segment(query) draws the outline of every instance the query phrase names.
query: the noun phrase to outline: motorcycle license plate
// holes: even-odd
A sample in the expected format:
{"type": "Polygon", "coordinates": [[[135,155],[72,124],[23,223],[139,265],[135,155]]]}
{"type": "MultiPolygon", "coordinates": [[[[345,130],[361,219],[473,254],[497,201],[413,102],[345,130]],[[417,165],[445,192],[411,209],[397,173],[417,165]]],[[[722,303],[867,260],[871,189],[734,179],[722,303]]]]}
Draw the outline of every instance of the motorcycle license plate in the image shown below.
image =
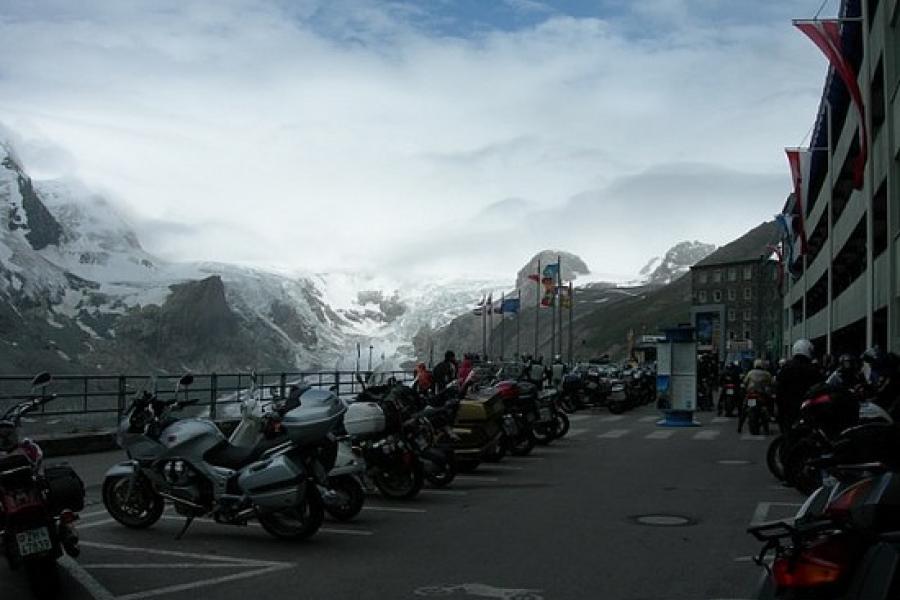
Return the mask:
{"type": "Polygon", "coordinates": [[[757,404],[757,400],[753,398],[749,398],[748,400],[747,398],[747,406],[751,408],[756,406],[757,404]]]}
{"type": "Polygon", "coordinates": [[[734,394],[734,390],[732,389],[727,389],[726,391],[726,395],[731,396],[735,395],[734,394]]]}
{"type": "Polygon", "coordinates": [[[551,420],[552,416],[552,411],[548,408],[541,408],[540,411],[541,420],[543,421],[547,421],[551,420]]]}
{"type": "Polygon", "coordinates": [[[19,554],[23,557],[48,552],[52,550],[52,544],[49,531],[46,527],[30,530],[16,534],[16,539],[19,550],[19,554]]]}

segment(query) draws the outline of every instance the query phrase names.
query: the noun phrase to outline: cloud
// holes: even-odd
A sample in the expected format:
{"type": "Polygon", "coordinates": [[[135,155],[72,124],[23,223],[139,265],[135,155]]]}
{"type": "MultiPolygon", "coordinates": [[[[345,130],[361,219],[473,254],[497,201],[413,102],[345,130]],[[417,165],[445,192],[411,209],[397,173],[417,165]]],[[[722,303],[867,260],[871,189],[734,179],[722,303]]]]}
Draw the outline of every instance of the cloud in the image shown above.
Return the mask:
{"type": "Polygon", "coordinates": [[[759,16],[737,22],[719,2],[626,2],[605,14],[543,13],[526,24],[484,29],[485,15],[461,15],[411,3],[198,1],[104,2],[14,3],[0,20],[0,117],[25,138],[58,143],[60,160],[44,160],[44,170],[67,170],[121,201],[140,219],[176,221],[192,228],[190,244],[166,236],[141,238],[148,250],[185,258],[277,264],[320,270],[335,268],[402,269],[414,263],[423,271],[512,272],[549,238],[559,247],[611,254],[624,272],[636,271],[651,254],[650,249],[689,237],[709,241],[722,232],[746,230],[781,205],[789,185],[781,147],[798,143],[813,121],[826,67],[813,48],[790,28],[788,16],[810,10],[802,0],[759,9],[759,16]],[[527,226],[494,218],[472,223],[486,208],[509,197],[527,201],[532,220],[527,226]],[[664,216],[693,234],[661,228],[648,240],[633,237],[640,221],[664,216]],[[689,204],[706,183],[717,190],[716,201],[689,204]],[[686,163],[702,166],[702,176],[679,173],[686,163]],[[716,220],[730,211],[736,223],[729,229],[716,220]],[[641,215],[625,210],[640,204],[641,215]]]}

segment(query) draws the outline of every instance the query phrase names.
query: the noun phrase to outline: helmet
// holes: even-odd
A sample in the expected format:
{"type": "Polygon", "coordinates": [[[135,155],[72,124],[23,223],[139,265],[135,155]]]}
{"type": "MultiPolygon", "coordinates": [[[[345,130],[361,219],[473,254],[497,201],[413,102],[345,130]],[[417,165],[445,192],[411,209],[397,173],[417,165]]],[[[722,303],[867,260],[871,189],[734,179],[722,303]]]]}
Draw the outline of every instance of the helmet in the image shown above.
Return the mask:
{"type": "Polygon", "coordinates": [[[841,371],[847,373],[855,372],[859,370],[859,364],[857,358],[851,354],[847,353],[839,355],[837,368],[841,371]]]}
{"type": "Polygon", "coordinates": [[[812,343],[807,339],[801,338],[794,343],[792,349],[792,356],[804,356],[809,359],[813,359],[813,354],[814,348],[812,343]]]}
{"type": "Polygon", "coordinates": [[[756,359],[753,364],[754,369],[763,369],[765,368],[764,361],[761,359],[756,359]]]}

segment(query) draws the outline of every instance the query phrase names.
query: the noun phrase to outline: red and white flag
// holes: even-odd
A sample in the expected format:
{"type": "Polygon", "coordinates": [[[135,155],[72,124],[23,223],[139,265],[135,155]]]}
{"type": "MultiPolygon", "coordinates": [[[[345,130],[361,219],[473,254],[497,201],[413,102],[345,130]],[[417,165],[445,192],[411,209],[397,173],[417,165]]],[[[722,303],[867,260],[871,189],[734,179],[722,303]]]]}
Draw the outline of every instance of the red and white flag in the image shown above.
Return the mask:
{"type": "Polygon", "coordinates": [[[840,21],[836,19],[826,20],[795,20],[793,25],[810,38],[823,53],[831,65],[844,83],[858,111],[860,119],[859,138],[859,149],[854,166],[854,185],[857,190],[863,187],[865,165],[867,160],[867,133],[865,117],[865,109],[856,74],[845,54],[841,38],[840,21]]]}
{"type": "Polygon", "coordinates": [[[805,229],[805,203],[811,154],[808,148],[786,148],[785,150],[790,166],[795,199],[791,213],[791,225],[793,232],[792,241],[794,245],[794,258],[798,259],[807,253],[807,237],[805,229]]]}

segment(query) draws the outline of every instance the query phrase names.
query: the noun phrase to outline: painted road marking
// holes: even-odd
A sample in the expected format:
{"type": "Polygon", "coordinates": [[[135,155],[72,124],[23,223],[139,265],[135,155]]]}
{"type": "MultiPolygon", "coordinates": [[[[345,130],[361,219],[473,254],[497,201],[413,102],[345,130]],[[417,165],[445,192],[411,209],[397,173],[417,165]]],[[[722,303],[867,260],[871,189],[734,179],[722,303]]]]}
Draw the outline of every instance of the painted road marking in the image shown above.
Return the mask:
{"type": "Polygon", "coordinates": [[[458,475],[454,478],[457,480],[464,481],[469,481],[496,482],[500,480],[496,477],[492,477],[477,475],[458,475]]]}
{"type": "Polygon", "coordinates": [[[637,421],[644,423],[648,423],[657,421],[661,419],[663,417],[651,415],[649,416],[642,417],[637,421]]]}
{"type": "Polygon", "coordinates": [[[574,415],[568,415],[568,418],[570,422],[574,422],[586,420],[592,418],[592,415],[578,414],[574,415]]]}
{"type": "Polygon", "coordinates": [[[438,495],[457,496],[463,496],[468,495],[468,492],[460,490],[431,489],[422,489],[419,493],[426,494],[438,495]]]}
{"type": "Polygon", "coordinates": [[[97,527],[109,524],[115,522],[115,519],[111,518],[104,519],[84,524],[78,523],[76,526],[77,530],[80,531],[86,529],[97,527]]]}
{"type": "Polygon", "coordinates": [[[710,430],[703,430],[698,432],[692,436],[692,439],[697,440],[712,440],[716,438],[720,435],[721,431],[722,430],[712,429],[710,430]]]}
{"type": "Polygon", "coordinates": [[[564,438],[567,437],[576,437],[584,434],[590,430],[583,428],[571,428],[564,438]]]}
{"type": "Polygon", "coordinates": [[[503,471],[520,471],[524,470],[523,467],[506,465],[494,464],[484,464],[478,469],[480,470],[482,469],[488,471],[496,470],[503,471]]]}
{"type": "MultiPolygon", "coordinates": [[[[62,555],[58,562],[88,593],[95,600],[115,600],[115,596],[86,571],[84,567],[67,555],[62,555]]],[[[81,546],[87,544],[82,541],[81,546]]],[[[147,568],[146,563],[142,567],[147,568]]]]}
{"type": "Polygon", "coordinates": [[[415,514],[419,514],[428,512],[424,509],[414,508],[390,507],[378,506],[370,506],[366,505],[361,508],[364,510],[384,512],[406,513],[415,514]]]}
{"type": "Polygon", "coordinates": [[[645,439],[668,439],[674,435],[674,430],[658,430],[660,431],[655,431],[645,436],[645,439]]]}
{"type": "Polygon", "coordinates": [[[756,435],[756,436],[748,434],[743,434],[740,439],[743,441],[765,441],[769,439],[768,436],[762,435],[756,435]]]}
{"type": "Polygon", "coordinates": [[[602,434],[597,435],[596,438],[607,439],[617,439],[622,437],[630,433],[631,429],[614,429],[602,434]]]}
{"type": "Polygon", "coordinates": [[[600,419],[601,422],[616,422],[622,420],[626,418],[624,415],[610,415],[612,416],[607,416],[600,419]]]}
{"type": "Polygon", "coordinates": [[[95,511],[84,513],[78,513],[79,519],[89,519],[93,517],[102,515],[107,516],[109,515],[108,511],[104,509],[104,510],[95,511]]]}
{"type": "Polygon", "coordinates": [[[732,421],[733,419],[729,417],[713,417],[711,421],[713,423],[724,423],[732,421]]]}

